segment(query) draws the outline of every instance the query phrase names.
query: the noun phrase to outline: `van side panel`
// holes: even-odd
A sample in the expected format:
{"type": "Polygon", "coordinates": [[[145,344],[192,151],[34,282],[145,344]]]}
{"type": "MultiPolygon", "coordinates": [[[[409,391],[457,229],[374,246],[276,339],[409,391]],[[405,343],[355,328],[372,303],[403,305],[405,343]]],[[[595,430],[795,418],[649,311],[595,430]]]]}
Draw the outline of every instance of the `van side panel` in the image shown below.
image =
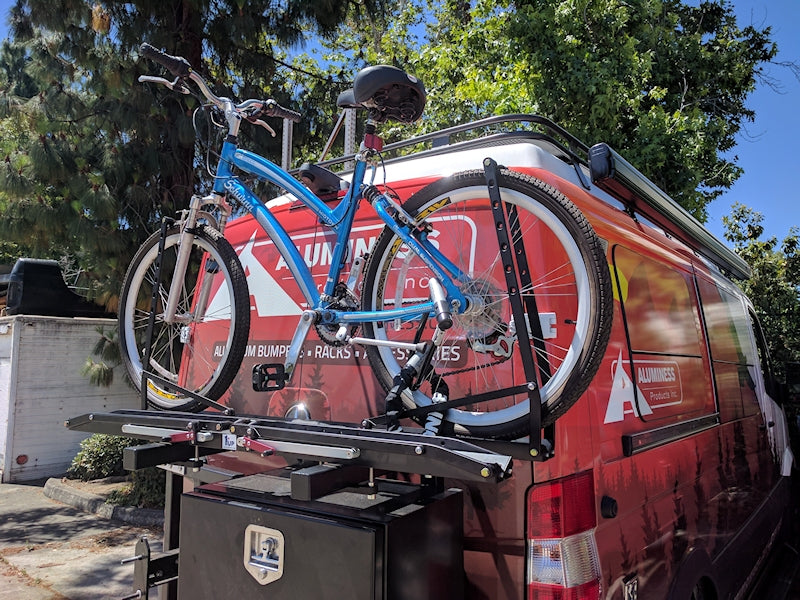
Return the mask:
{"type": "MultiPolygon", "coordinates": [[[[619,509],[615,517],[599,515],[597,541],[604,572],[604,597],[623,599],[625,587],[634,582],[640,598],[666,598],[680,577],[697,575],[685,565],[703,555],[713,567],[710,577],[719,572],[721,598],[742,585],[775,527],[774,506],[765,501],[778,480],[777,462],[770,450],[756,393],[757,366],[744,304],[734,288],[721,290],[710,278],[694,277],[692,264],[649,258],[643,248],[617,246],[612,252],[617,285],[615,292],[615,329],[609,351],[614,377],[610,395],[597,398],[593,406],[593,421],[599,425],[600,455],[595,474],[598,498],[612,498],[619,509]],[[733,541],[747,524],[759,541],[758,545],[733,541]],[[626,437],[657,440],[650,446],[625,448],[621,440],[626,437]]],[[[691,588],[697,581],[681,582],[691,588]]]]}
{"type": "Polygon", "coordinates": [[[600,518],[597,533],[597,542],[604,571],[604,598],[623,598],[624,581],[637,578],[640,598],[665,598],[671,578],[684,555],[695,545],[714,545],[720,533],[718,526],[720,518],[708,504],[708,498],[719,494],[719,483],[706,475],[715,472],[720,460],[715,451],[718,441],[716,431],[708,431],[684,440],[679,444],[671,444],[652,449],[630,458],[601,464],[598,468],[598,495],[614,499],[618,505],[618,512],[615,518],[600,518]]]}

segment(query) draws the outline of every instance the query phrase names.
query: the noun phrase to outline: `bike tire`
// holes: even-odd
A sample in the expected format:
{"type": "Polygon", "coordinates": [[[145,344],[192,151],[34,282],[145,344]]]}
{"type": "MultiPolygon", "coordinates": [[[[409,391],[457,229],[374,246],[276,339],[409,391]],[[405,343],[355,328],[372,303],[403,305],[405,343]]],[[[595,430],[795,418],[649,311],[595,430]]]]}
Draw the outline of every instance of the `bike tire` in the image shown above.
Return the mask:
{"type": "MultiPolygon", "coordinates": [[[[178,307],[182,322],[164,323],[163,312],[173,276],[176,255],[180,239],[180,228],[174,227],[166,231],[160,288],[152,337],[152,349],[148,370],[182,387],[212,400],[218,400],[229,387],[236,375],[243,359],[249,335],[250,313],[249,293],[244,271],[234,250],[219,231],[201,224],[192,237],[192,248],[178,307]],[[215,278],[203,317],[196,319],[201,274],[215,278]]],[[[149,316],[156,273],[160,235],[158,231],[145,241],[131,262],[123,284],[118,315],[120,348],[124,364],[132,382],[140,392],[149,316]]],[[[150,378],[147,383],[147,403],[155,409],[198,412],[207,407],[185,394],[175,392],[150,378]]]]}
{"type": "MultiPolygon", "coordinates": [[[[558,319],[548,331],[556,336],[544,340],[551,376],[543,375],[544,365],[536,361],[537,379],[542,402],[542,425],[549,425],[566,412],[583,394],[600,366],[610,335],[613,310],[612,284],[603,244],[579,209],[557,189],[529,176],[502,168],[498,176],[501,200],[514,206],[526,250],[539,316],[558,319]]],[[[406,212],[430,228],[428,235],[442,252],[471,277],[460,288],[477,300],[478,312],[453,314],[453,324],[432,363],[435,373],[447,380],[451,400],[526,383],[519,352],[519,339],[515,334],[506,284],[500,260],[484,171],[467,171],[436,181],[411,196],[403,205],[406,212]]],[[[426,300],[427,290],[420,291],[431,272],[387,226],[375,242],[365,273],[362,297],[363,310],[379,310],[426,300]]],[[[529,435],[529,401],[526,393],[445,412],[442,432],[504,440],[529,435]]],[[[388,390],[409,355],[392,348],[367,346],[367,356],[378,381],[388,390]]],[[[411,341],[418,323],[365,323],[365,336],[381,340],[411,341]]],[[[402,396],[406,408],[430,405],[434,386],[430,381],[402,396]]]]}

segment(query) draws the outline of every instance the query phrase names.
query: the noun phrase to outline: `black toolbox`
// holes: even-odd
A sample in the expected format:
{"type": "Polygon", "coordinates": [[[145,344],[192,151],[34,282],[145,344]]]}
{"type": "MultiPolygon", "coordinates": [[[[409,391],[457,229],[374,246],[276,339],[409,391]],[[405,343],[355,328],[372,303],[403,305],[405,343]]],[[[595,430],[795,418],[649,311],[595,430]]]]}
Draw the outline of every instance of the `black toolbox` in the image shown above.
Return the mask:
{"type": "Polygon", "coordinates": [[[150,590],[159,586],[159,598],[188,600],[223,597],[285,599],[462,600],[464,593],[463,552],[463,503],[461,490],[444,490],[444,479],[493,484],[512,476],[513,457],[531,459],[534,453],[528,444],[431,436],[415,431],[389,431],[340,423],[328,423],[220,413],[190,413],[123,410],[110,413],[88,413],[66,421],[70,430],[122,435],[152,443],[125,448],[123,463],[128,471],[162,464],[167,471],[163,552],[153,556],[146,535],[137,542],[134,557],[134,593],[124,599],[148,598],[150,590]],[[274,456],[281,457],[288,466],[267,472],[274,456]]]}
{"type": "Polygon", "coordinates": [[[202,486],[182,496],[178,582],[178,600],[225,597],[258,597],[279,599],[338,600],[442,600],[463,598],[462,498],[459,490],[436,491],[429,485],[378,479],[359,485],[342,487],[313,500],[299,500],[292,497],[291,470],[286,469],[202,486]]]}

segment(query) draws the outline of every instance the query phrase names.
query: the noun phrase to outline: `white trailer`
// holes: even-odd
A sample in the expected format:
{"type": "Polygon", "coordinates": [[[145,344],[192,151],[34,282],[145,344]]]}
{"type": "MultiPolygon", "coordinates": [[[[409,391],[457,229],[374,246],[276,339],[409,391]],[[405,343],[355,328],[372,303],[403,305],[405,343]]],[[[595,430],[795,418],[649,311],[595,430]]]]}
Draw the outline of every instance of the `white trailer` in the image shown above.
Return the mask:
{"type": "Polygon", "coordinates": [[[63,424],[69,417],[86,412],[140,407],[139,395],[128,384],[122,370],[116,373],[111,387],[98,387],[81,374],[81,370],[98,339],[100,329],[111,330],[117,323],[110,319],[17,315],[0,318],[0,482],[30,481],[64,474],[87,434],[66,429],[63,424]]]}

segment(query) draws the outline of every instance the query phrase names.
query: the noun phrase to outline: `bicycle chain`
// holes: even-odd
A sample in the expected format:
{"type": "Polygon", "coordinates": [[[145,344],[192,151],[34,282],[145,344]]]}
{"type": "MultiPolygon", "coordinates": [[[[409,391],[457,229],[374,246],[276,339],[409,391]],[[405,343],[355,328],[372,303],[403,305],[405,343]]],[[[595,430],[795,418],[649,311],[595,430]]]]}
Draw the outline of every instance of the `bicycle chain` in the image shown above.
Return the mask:
{"type": "Polygon", "coordinates": [[[502,357],[494,362],[484,364],[472,367],[455,370],[446,372],[441,374],[440,377],[449,377],[464,373],[470,372],[487,368],[500,364],[509,360],[510,356],[506,357],[502,357]]]}

